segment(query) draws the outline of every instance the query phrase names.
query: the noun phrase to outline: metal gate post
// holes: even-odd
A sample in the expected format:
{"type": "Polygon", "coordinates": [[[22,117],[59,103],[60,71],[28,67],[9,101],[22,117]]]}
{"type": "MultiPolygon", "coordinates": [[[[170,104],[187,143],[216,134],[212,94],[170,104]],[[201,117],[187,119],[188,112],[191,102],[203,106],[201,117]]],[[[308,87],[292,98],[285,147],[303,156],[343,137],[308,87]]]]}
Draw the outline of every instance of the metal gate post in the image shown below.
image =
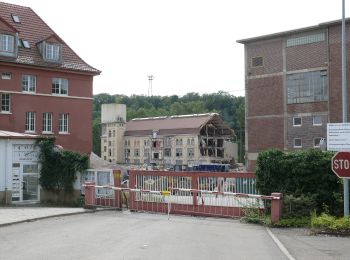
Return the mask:
{"type": "Polygon", "coordinates": [[[273,224],[279,221],[282,215],[283,196],[283,194],[281,193],[272,193],[271,196],[276,198],[272,198],[271,205],[271,223],[273,224]]]}
{"type": "MultiPolygon", "coordinates": [[[[113,171],[114,181],[114,187],[121,187],[121,171],[119,170],[115,170],[113,171]]],[[[114,197],[115,203],[114,207],[115,206],[117,208],[122,208],[121,192],[120,190],[116,190],[114,191],[115,199],[114,197]]]]}
{"type": "MultiPolygon", "coordinates": [[[[198,178],[199,178],[197,174],[193,174],[191,177],[191,188],[195,190],[198,190],[198,178]]],[[[198,205],[198,203],[197,199],[198,193],[197,191],[193,191],[192,193],[193,199],[193,205],[196,206],[198,205]]]]}

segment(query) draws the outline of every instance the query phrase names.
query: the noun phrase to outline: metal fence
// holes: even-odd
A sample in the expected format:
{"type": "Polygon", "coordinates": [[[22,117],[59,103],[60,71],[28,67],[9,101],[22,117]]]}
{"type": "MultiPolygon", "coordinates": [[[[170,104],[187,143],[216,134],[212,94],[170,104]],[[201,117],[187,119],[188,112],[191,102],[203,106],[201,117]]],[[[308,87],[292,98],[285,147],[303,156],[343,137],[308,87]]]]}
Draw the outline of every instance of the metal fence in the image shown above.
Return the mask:
{"type": "Polygon", "coordinates": [[[264,216],[270,213],[271,203],[271,199],[279,199],[278,197],[226,192],[192,189],[172,188],[168,191],[159,191],[127,188],[108,186],[100,186],[87,184],[86,187],[93,190],[93,200],[88,205],[92,206],[121,208],[120,199],[121,194],[127,192],[130,196],[129,206],[132,211],[145,212],[154,212],[172,214],[194,215],[205,216],[228,217],[241,217],[247,215],[264,216]]]}

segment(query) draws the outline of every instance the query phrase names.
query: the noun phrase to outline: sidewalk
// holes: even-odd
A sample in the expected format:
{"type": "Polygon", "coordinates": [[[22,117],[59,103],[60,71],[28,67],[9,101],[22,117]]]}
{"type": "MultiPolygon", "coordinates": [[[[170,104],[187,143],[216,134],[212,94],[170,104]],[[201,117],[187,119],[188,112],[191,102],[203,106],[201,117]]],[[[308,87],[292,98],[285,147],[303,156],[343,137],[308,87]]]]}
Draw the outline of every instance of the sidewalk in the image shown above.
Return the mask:
{"type": "Polygon", "coordinates": [[[73,208],[55,207],[27,206],[29,207],[23,206],[19,207],[0,207],[0,227],[2,226],[14,224],[24,222],[47,218],[57,216],[62,216],[78,214],[94,212],[92,210],[80,208],[73,208]]]}
{"type": "Polygon", "coordinates": [[[309,229],[295,228],[273,228],[271,230],[276,237],[280,240],[289,252],[294,258],[300,260],[307,259],[320,259],[324,260],[333,259],[349,259],[350,253],[350,237],[339,237],[323,235],[316,236],[310,235],[309,229]]]}

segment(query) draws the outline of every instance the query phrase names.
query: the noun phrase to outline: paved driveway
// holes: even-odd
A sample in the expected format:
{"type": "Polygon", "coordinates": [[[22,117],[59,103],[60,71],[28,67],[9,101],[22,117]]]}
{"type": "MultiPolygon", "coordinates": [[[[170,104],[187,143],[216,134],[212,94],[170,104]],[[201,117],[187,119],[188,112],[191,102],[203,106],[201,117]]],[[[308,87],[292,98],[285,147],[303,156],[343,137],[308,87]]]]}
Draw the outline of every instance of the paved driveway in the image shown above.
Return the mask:
{"type": "Polygon", "coordinates": [[[219,260],[230,259],[286,259],[267,233],[265,228],[260,226],[243,224],[236,220],[177,216],[171,216],[170,220],[164,215],[122,212],[114,211],[105,211],[97,213],[77,215],[47,219],[32,222],[0,227],[0,245],[1,259],[148,259],[215,259],[219,260]]]}

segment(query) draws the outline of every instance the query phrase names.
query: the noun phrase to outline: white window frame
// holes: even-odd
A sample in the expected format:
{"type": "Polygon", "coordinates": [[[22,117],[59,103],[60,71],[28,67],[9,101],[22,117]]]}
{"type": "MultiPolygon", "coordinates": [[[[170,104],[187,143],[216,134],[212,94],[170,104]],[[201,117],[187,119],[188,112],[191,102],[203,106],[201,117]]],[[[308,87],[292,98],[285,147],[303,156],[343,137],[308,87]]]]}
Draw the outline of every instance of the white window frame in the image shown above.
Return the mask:
{"type": "Polygon", "coordinates": [[[314,115],[313,118],[313,126],[322,126],[323,124],[322,120],[322,116],[318,115],[314,115]],[[319,117],[321,119],[321,123],[315,123],[315,117],[319,117]]]}
{"type": "Polygon", "coordinates": [[[43,131],[41,132],[46,133],[51,133],[49,134],[53,133],[52,128],[52,123],[53,113],[49,112],[44,112],[43,115],[43,131]]]}
{"type": "Polygon", "coordinates": [[[67,113],[61,113],[59,116],[59,134],[68,134],[69,132],[69,114],[67,113]]]}
{"type": "Polygon", "coordinates": [[[14,43],[15,41],[15,37],[13,35],[5,34],[0,34],[0,52],[5,53],[13,54],[15,51],[14,43]]]}
{"type": "Polygon", "coordinates": [[[181,148],[176,148],[175,151],[175,157],[183,157],[183,149],[181,148]]]}
{"type": "Polygon", "coordinates": [[[11,109],[11,97],[9,93],[1,93],[1,113],[10,113],[11,109]]]}
{"type": "Polygon", "coordinates": [[[11,80],[12,78],[12,73],[8,72],[3,72],[1,75],[1,79],[6,80],[11,80]]]}
{"type": "Polygon", "coordinates": [[[61,78],[53,78],[52,81],[52,95],[62,95],[66,96],[68,95],[69,83],[67,79],[61,78]]]}
{"type": "Polygon", "coordinates": [[[35,133],[35,129],[36,113],[32,111],[28,111],[30,112],[26,112],[25,117],[25,132],[28,133],[35,133]]]}
{"type": "Polygon", "coordinates": [[[293,127],[301,127],[302,125],[302,117],[293,117],[293,127]],[[296,124],[295,121],[296,119],[300,119],[300,124],[296,124]]]}
{"type": "Polygon", "coordinates": [[[59,61],[60,59],[60,48],[61,46],[57,44],[47,43],[45,45],[45,59],[53,61],[59,61]]]}
{"type": "Polygon", "coordinates": [[[164,156],[167,157],[171,157],[172,155],[172,149],[170,148],[165,148],[164,151],[164,156]]]}
{"type": "Polygon", "coordinates": [[[22,91],[24,92],[31,93],[35,93],[36,91],[36,76],[34,75],[22,75],[22,91]]]}
{"type": "Polygon", "coordinates": [[[195,154],[194,148],[187,148],[187,156],[190,158],[194,157],[194,152],[195,154]]]}
{"type": "Polygon", "coordinates": [[[302,148],[302,138],[294,138],[293,141],[293,147],[296,148],[302,148]],[[296,142],[296,140],[300,140],[300,146],[299,146],[295,144],[296,142]]]}

